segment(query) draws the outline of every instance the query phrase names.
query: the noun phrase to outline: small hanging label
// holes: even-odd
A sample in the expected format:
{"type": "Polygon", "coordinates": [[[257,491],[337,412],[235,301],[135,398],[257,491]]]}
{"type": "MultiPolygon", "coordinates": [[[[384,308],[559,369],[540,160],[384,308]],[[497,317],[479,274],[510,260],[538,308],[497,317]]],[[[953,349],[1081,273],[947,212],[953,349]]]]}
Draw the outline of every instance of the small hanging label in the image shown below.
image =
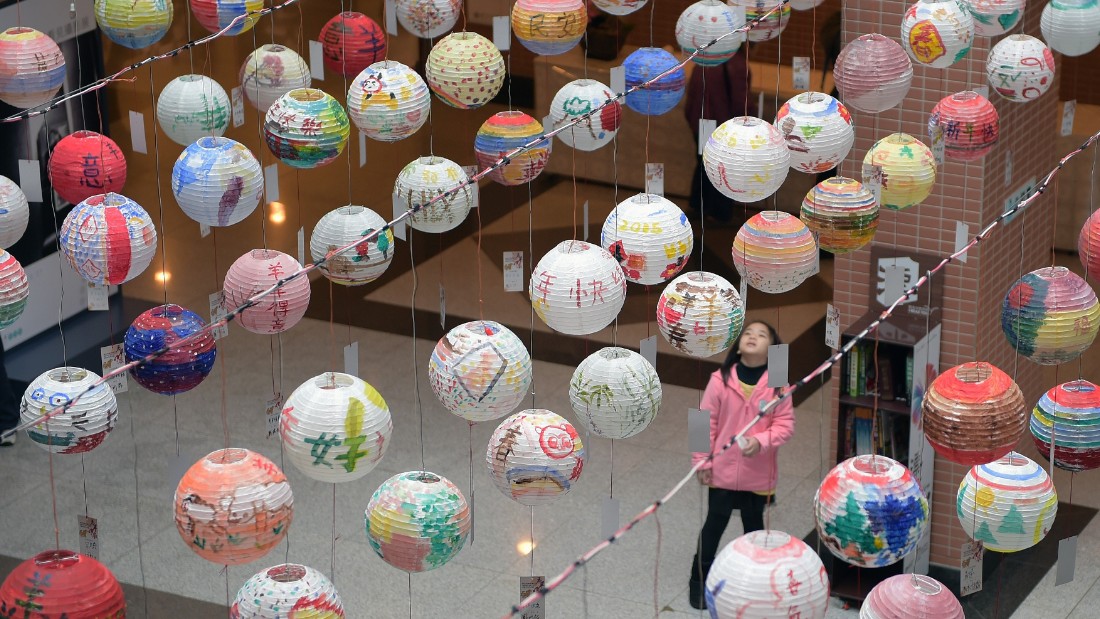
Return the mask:
{"type": "MultiPolygon", "coordinates": [[[[102,375],[105,375],[121,367],[126,363],[123,342],[118,344],[107,346],[101,348],[102,375]]],[[[107,382],[113,393],[118,394],[128,391],[127,374],[124,372],[110,378],[107,382]]]]}
{"type": "Polygon", "coordinates": [[[990,94],[988,85],[984,85],[976,88],[973,90],[984,98],[988,100],[990,94]]]}
{"type": "Polygon", "coordinates": [[[645,169],[646,177],[646,193],[652,194],[660,196],[664,196],[664,167],[663,163],[647,163],[645,169]]]}
{"type": "Polygon", "coordinates": [[[1005,152],[1004,177],[1004,186],[1007,187],[1011,184],[1013,176],[1013,172],[1012,151],[1010,150],[1005,152]]]}
{"type": "Polygon", "coordinates": [[[932,150],[935,161],[937,165],[943,165],[945,158],[945,137],[943,127],[937,124],[931,127],[931,134],[932,150]]]}
{"type": "Polygon", "coordinates": [[[1058,548],[1057,568],[1055,586],[1059,586],[1070,582],[1074,580],[1078,536],[1072,536],[1059,541],[1058,548]]]}
{"type": "Polygon", "coordinates": [[[233,126],[237,128],[241,127],[245,121],[245,111],[243,91],[242,87],[239,86],[232,88],[231,93],[232,108],[233,126]]]}
{"type": "Polygon", "coordinates": [[[742,277],[740,282],[739,289],[739,295],[741,299],[743,307],[746,312],[748,307],[747,300],[748,288],[748,284],[747,277],[742,277]]]}
{"type": "Polygon", "coordinates": [[[266,194],[266,200],[269,202],[275,202],[280,200],[279,181],[278,165],[274,163],[264,167],[264,179],[266,194]]]}
{"type": "Polygon", "coordinates": [[[657,345],[656,335],[654,335],[640,340],[639,347],[639,352],[642,357],[648,361],[653,368],[656,369],[657,345]]]}
{"type": "MultiPolygon", "coordinates": [[[[545,576],[520,576],[520,601],[524,600],[533,593],[545,586],[545,576]]],[[[520,619],[545,619],[545,606],[546,598],[544,596],[531,604],[524,609],[520,615],[520,619]]]]}
{"type": "Polygon", "coordinates": [[[881,206],[883,173],[882,166],[878,165],[864,164],[862,168],[862,175],[863,185],[872,192],[876,203],[881,206]]]}
{"type": "MultiPolygon", "coordinates": [[[[966,247],[970,240],[969,225],[961,221],[956,221],[954,249],[954,254],[966,247]]],[[[967,262],[968,251],[958,255],[958,260],[963,263],[967,262]]]]}
{"type": "Polygon", "coordinates": [[[507,51],[510,49],[511,27],[511,17],[506,15],[504,16],[494,16],[492,19],[492,32],[494,44],[499,51],[507,51]]]}
{"type": "Polygon", "coordinates": [[[706,145],[717,126],[717,120],[701,118],[699,121],[699,125],[698,132],[699,136],[697,154],[702,155],[706,145]]]}
{"type": "Polygon", "coordinates": [[[522,292],[524,288],[523,280],[524,276],[523,251],[508,251],[503,253],[503,267],[504,289],[509,292],[522,292]]]}
{"type": "MultiPolygon", "coordinates": [[[[479,204],[479,186],[476,181],[470,183],[469,187],[471,191],[471,208],[478,208],[479,204]]],[[[468,165],[463,167],[463,169],[466,174],[468,179],[471,179],[479,172],[478,165],[468,165]]]]}
{"type": "Polygon", "coordinates": [[[32,160],[18,160],[19,182],[20,187],[29,203],[43,203],[43,193],[40,168],[38,161],[32,160]]]}
{"type": "MultiPolygon", "coordinates": [[[[393,202],[392,215],[394,219],[400,216],[407,210],[401,197],[397,192],[392,195],[393,202]]],[[[392,226],[392,230],[395,237],[402,240],[406,240],[406,220],[403,219],[392,226]]]]}
{"type": "Polygon", "coordinates": [[[131,110],[129,116],[131,133],[132,151],[143,154],[148,154],[143,113],[131,110]]]}
{"type": "Polygon", "coordinates": [[[810,89],[810,70],[811,66],[809,57],[792,57],[792,70],[793,68],[792,83],[793,89],[800,91],[805,91],[810,89]]]}
{"type": "Polygon", "coordinates": [[[835,350],[840,348],[840,320],[838,308],[831,304],[827,304],[826,313],[825,342],[827,347],[835,350]]]}
{"type": "Polygon", "coordinates": [[[358,342],[354,341],[344,347],[343,351],[344,357],[344,373],[354,376],[359,376],[358,349],[358,342]]]}
{"type": "Polygon", "coordinates": [[[366,139],[366,134],[361,131],[358,133],[359,141],[359,167],[361,168],[366,165],[367,158],[366,139]]]}
{"type": "Polygon", "coordinates": [[[1076,100],[1069,100],[1064,102],[1061,124],[1061,136],[1065,137],[1073,134],[1076,104],[1076,100]]]}
{"type": "Polygon", "coordinates": [[[319,41],[309,40],[309,60],[311,77],[316,80],[324,80],[324,50],[322,45],[319,41]]]}
{"type": "MultiPolygon", "coordinates": [[[[217,322],[225,317],[228,313],[224,305],[224,291],[219,291],[209,295],[209,306],[211,323],[217,322]]],[[[211,332],[215,340],[226,337],[229,333],[228,324],[223,324],[213,328],[211,332]]]]}
{"type": "Polygon", "coordinates": [[[98,523],[96,519],[87,515],[78,515],[79,543],[79,553],[99,560],[99,554],[98,523]]]}
{"type": "Polygon", "coordinates": [[[279,432],[279,422],[281,417],[282,401],[281,394],[275,394],[275,397],[267,401],[265,405],[266,432],[266,438],[270,439],[279,432]]]}
{"type": "Polygon", "coordinates": [[[440,308],[439,312],[441,328],[445,330],[446,316],[446,301],[445,288],[443,284],[439,284],[439,302],[440,308]]]}
{"type": "Polygon", "coordinates": [[[589,202],[587,199],[583,204],[582,210],[583,218],[583,233],[582,240],[587,242],[589,238],[589,202]]]}
{"type": "Polygon", "coordinates": [[[109,290],[108,286],[100,285],[89,282],[87,285],[87,306],[89,311],[107,311],[109,308],[108,294],[109,290]]]}
{"type": "Polygon", "coordinates": [[[601,539],[608,539],[614,535],[619,528],[620,503],[619,499],[611,497],[605,497],[603,501],[601,513],[601,539]]]}
{"type": "Polygon", "coordinates": [[[306,265],[307,263],[305,248],[305,235],[304,226],[299,228],[297,235],[297,251],[298,261],[300,265],[306,265]]]}
{"type": "Polygon", "coordinates": [[[885,300],[884,305],[888,307],[903,295],[905,291],[904,280],[905,282],[905,271],[900,267],[895,264],[890,264],[886,265],[880,265],[882,288],[882,298],[885,300]]]}
{"type": "Polygon", "coordinates": [[[688,409],[688,433],[689,443],[688,448],[690,452],[707,453],[711,450],[710,441],[710,411],[692,408],[688,409]]]}
{"type": "Polygon", "coordinates": [[[621,94],[626,91],[625,72],[625,67],[621,66],[610,67],[610,87],[613,93],[617,94],[621,94]]]}
{"type": "Polygon", "coordinates": [[[385,0],[384,4],[385,20],[385,25],[387,34],[393,36],[398,36],[399,32],[398,29],[395,4],[395,0],[385,0]]]}
{"type": "Polygon", "coordinates": [[[983,582],[983,572],[984,546],[981,541],[973,541],[962,544],[962,553],[960,575],[960,597],[976,593],[982,590],[983,582]]]}
{"type": "Polygon", "coordinates": [[[768,365],[767,369],[768,377],[768,387],[773,388],[785,387],[789,382],[788,378],[789,344],[779,344],[777,345],[770,345],[768,349],[768,365]]]}
{"type": "Polygon", "coordinates": [[[200,237],[205,238],[211,234],[211,228],[208,224],[199,223],[200,231],[200,237]]]}
{"type": "Polygon", "coordinates": [[[764,90],[761,90],[758,96],[757,107],[757,114],[762,116],[764,107],[764,90]]]}

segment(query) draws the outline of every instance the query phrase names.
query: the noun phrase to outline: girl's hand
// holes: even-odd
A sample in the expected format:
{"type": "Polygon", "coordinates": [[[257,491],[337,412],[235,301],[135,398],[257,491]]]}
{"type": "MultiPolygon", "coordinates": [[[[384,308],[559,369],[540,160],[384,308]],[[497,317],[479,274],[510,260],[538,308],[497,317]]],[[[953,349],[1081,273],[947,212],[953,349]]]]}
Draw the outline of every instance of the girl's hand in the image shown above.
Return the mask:
{"type": "Polygon", "coordinates": [[[712,477],[712,469],[701,469],[696,472],[697,478],[700,484],[707,486],[711,485],[712,477]]]}
{"type": "Polygon", "coordinates": [[[750,436],[745,439],[743,448],[742,449],[742,454],[746,457],[752,457],[758,454],[761,449],[761,444],[757,438],[750,436]]]}

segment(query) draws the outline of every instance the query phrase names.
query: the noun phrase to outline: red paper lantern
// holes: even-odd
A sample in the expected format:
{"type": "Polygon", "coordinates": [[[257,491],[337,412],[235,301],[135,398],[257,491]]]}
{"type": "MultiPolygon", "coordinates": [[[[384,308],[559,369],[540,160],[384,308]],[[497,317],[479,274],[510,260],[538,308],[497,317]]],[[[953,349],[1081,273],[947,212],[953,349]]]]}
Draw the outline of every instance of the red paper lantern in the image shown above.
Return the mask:
{"type": "Polygon", "coordinates": [[[953,462],[970,466],[985,464],[996,460],[1012,451],[1018,443],[1027,427],[1028,409],[1020,389],[1011,377],[997,367],[985,362],[968,362],[950,369],[937,377],[929,387],[922,400],[922,422],[927,440],[939,455],[953,462]]]}
{"type": "Polygon", "coordinates": [[[981,158],[991,150],[999,137],[999,116],[993,105],[984,96],[972,91],[963,91],[945,97],[933,108],[928,124],[930,142],[934,142],[937,128],[943,133],[944,155],[948,160],[971,161],[981,158]]]}
{"type": "Polygon", "coordinates": [[[115,577],[107,567],[94,558],[67,550],[51,550],[40,553],[18,565],[0,585],[0,617],[88,619],[123,619],[126,615],[126,601],[121,587],[115,577]]]}
{"type": "Polygon", "coordinates": [[[325,67],[330,71],[348,77],[354,77],[371,64],[385,59],[387,47],[385,34],[379,24],[369,17],[359,12],[347,11],[339,14],[328,21],[321,31],[320,37],[323,47],[323,58],[325,67]]]}
{"type": "Polygon", "coordinates": [[[49,161],[48,170],[50,182],[56,192],[64,199],[73,204],[78,204],[91,196],[113,192],[121,193],[127,177],[127,165],[122,151],[112,139],[95,132],[82,130],[64,137],[55,145],[49,161]]]}

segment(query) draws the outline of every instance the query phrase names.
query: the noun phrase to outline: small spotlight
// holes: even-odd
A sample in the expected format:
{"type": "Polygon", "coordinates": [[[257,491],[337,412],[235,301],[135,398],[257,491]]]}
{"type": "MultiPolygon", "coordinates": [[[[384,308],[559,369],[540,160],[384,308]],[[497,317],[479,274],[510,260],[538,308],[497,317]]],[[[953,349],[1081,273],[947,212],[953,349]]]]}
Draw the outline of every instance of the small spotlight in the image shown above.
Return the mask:
{"type": "Polygon", "coordinates": [[[155,280],[159,283],[163,283],[168,282],[171,278],[171,273],[166,271],[157,271],[154,275],[155,280]]]}
{"type": "Polygon", "coordinates": [[[526,556],[530,554],[536,546],[532,541],[526,539],[519,542],[516,546],[517,550],[521,555],[526,556]]]}
{"type": "Polygon", "coordinates": [[[282,202],[274,201],[269,203],[269,219],[272,223],[279,224],[286,222],[286,210],[285,206],[282,202]]]}

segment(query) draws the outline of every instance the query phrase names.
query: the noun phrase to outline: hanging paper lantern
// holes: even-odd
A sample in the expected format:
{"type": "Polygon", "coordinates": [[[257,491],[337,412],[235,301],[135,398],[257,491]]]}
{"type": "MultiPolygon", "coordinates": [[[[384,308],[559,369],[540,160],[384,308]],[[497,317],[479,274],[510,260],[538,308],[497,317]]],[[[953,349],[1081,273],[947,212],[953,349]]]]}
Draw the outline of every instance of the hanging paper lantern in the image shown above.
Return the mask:
{"type": "Polygon", "coordinates": [[[720,37],[745,26],[744,19],[740,12],[735,13],[730,6],[719,0],[699,0],[683,11],[678,18],[675,29],[676,40],[685,53],[689,55],[699,51],[693,62],[703,66],[712,66],[721,64],[736,54],[745,38],[744,33],[738,33],[728,36],[700,51],[701,47],[711,43],[720,37]]]}
{"type": "MultiPolygon", "coordinates": [[[[279,251],[267,249],[254,249],[238,258],[227,271],[223,286],[225,309],[230,311],[243,305],[253,296],[268,289],[301,269],[301,265],[292,257],[279,251]]],[[[240,313],[235,320],[246,330],[260,334],[280,333],[291,328],[299,322],[306,312],[310,297],[310,285],[307,277],[299,276],[283,285],[240,313]]]]}
{"type": "Polygon", "coordinates": [[[1057,467],[1073,472],[1090,470],[1100,467],[1100,388],[1083,378],[1058,385],[1045,393],[1034,407],[1030,421],[1030,428],[1033,440],[1040,454],[1049,460],[1051,456],[1051,441],[1054,441],[1053,458],[1057,467]]]}
{"type": "Polygon", "coordinates": [[[922,404],[922,421],[926,437],[939,455],[953,462],[970,466],[991,462],[1010,452],[1021,439],[1027,424],[1027,410],[1022,393],[1014,381],[1000,369],[986,362],[968,362],[950,369],[935,378],[924,397],[922,404]]]}
{"type": "Polygon", "coordinates": [[[870,113],[878,113],[895,107],[903,101],[909,92],[913,77],[912,63],[902,47],[891,38],[875,33],[859,36],[842,49],[835,64],[834,77],[840,97],[848,107],[870,113]]]}
{"type": "Polygon", "coordinates": [[[318,221],[310,238],[310,250],[312,259],[324,275],[334,283],[351,286],[362,285],[376,280],[386,271],[394,255],[394,235],[384,219],[371,209],[356,205],[347,205],[329,212],[318,221]],[[329,257],[328,253],[341,248],[378,230],[376,238],[329,257]]]}
{"type": "Polygon", "coordinates": [[[555,95],[550,106],[549,117],[553,124],[552,131],[578,120],[575,125],[557,134],[558,139],[570,147],[583,151],[593,151],[611,142],[617,133],[621,122],[621,104],[617,101],[612,101],[614,94],[607,86],[595,80],[581,79],[570,82],[562,87],[555,95]],[[607,105],[591,116],[584,116],[606,103],[607,105]]]}
{"type": "Polygon", "coordinates": [[[327,372],[308,380],[295,389],[283,407],[279,424],[280,435],[286,455],[292,464],[308,477],[323,482],[340,483],[358,480],[376,467],[389,447],[393,426],[389,409],[381,395],[370,385],[357,377],[345,373],[327,372]]]}
{"type": "Polygon", "coordinates": [[[21,316],[25,308],[29,294],[29,285],[24,270],[18,261],[9,253],[5,250],[0,250],[0,329],[10,326],[21,316]]]}
{"type": "Polygon", "coordinates": [[[570,335],[589,335],[602,329],[613,321],[625,303],[626,281],[622,270],[613,256],[603,248],[581,241],[571,240],[562,242],[542,257],[531,273],[529,292],[535,313],[553,330],[570,335]]]}
{"type": "Polygon", "coordinates": [[[863,247],[872,240],[878,227],[879,207],[871,191],[854,179],[837,176],[819,183],[807,193],[802,203],[800,218],[817,240],[819,247],[834,254],[850,253],[863,247]]]}
{"type": "Polygon", "coordinates": [[[775,125],[783,135],[790,153],[790,166],[799,171],[817,174],[834,169],[848,154],[855,140],[855,134],[850,114],[846,107],[831,96],[817,92],[804,92],[784,103],[777,113],[775,125]]]}
{"type": "Polygon", "coordinates": [[[963,91],[943,98],[933,109],[928,124],[930,141],[935,141],[936,132],[942,132],[944,143],[944,155],[947,160],[972,161],[979,159],[989,152],[997,141],[999,136],[999,116],[992,104],[984,97],[974,91],[963,91]]]}
{"type": "Polygon", "coordinates": [[[819,557],[806,543],[782,531],[760,530],[737,537],[720,551],[706,578],[705,597],[712,616],[742,619],[770,619],[783,616],[805,619],[825,619],[829,597],[829,582],[827,573],[819,557]]]}
{"type": "Polygon", "coordinates": [[[350,132],[350,124],[344,109],[334,98],[323,91],[311,88],[303,88],[290,91],[278,99],[267,111],[264,126],[264,136],[269,148],[283,163],[299,169],[311,169],[329,164],[344,151],[350,132]]]}
{"type": "Polygon", "coordinates": [[[177,531],[189,548],[204,559],[220,565],[240,565],[262,558],[285,538],[293,516],[293,494],[285,476],[276,464],[261,454],[239,448],[227,448],[212,452],[191,466],[184,474],[175,491],[174,508],[177,531]]]}
{"type": "Polygon", "coordinates": [[[453,28],[461,14],[462,6],[461,0],[395,0],[395,6],[397,19],[404,28],[418,38],[433,39],[447,32],[453,28]]]}
{"type": "Polygon", "coordinates": [[[902,573],[892,576],[874,586],[865,599],[860,609],[859,619],[966,619],[960,602],[948,588],[938,581],[928,576],[902,573]]]}
{"type": "Polygon", "coordinates": [[[739,335],[744,321],[744,304],[736,287],[720,276],[706,272],[699,271],[683,274],[668,284],[658,300],[656,320],[659,330],[669,344],[678,350],[693,357],[711,357],[728,349],[739,335]]]}
{"type": "Polygon", "coordinates": [[[632,282],[646,285],[662,283],[676,276],[686,265],[693,248],[693,230],[685,214],[674,203],[659,195],[642,193],[623,201],[609,213],[603,225],[601,236],[601,244],[620,264],[627,279],[632,282]]]}
{"type": "Polygon", "coordinates": [[[870,184],[874,165],[881,168],[881,177],[879,181],[881,188],[881,206],[894,210],[902,210],[919,204],[930,195],[936,180],[937,167],[932,151],[920,141],[905,133],[894,133],[876,142],[866,154],[863,161],[863,184],[870,184]]]}
{"type": "Polygon", "coordinates": [[[172,0],[96,0],[94,5],[96,22],[107,37],[115,43],[131,49],[139,49],[147,47],[161,40],[171,26],[174,9],[172,0]]]}
{"type": "Polygon", "coordinates": [[[1076,359],[1093,343],[1100,328],[1100,305],[1094,292],[1083,279],[1063,266],[1040,268],[1021,277],[1007,293],[1002,305],[1001,325],[1010,346],[1020,354],[1041,365],[1057,365],[1076,359]]]}
{"type": "Polygon", "coordinates": [[[241,88],[250,104],[264,114],[283,95],[293,90],[310,87],[312,80],[308,64],[299,54],[287,47],[276,44],[265,44],[251,53],[242,65],[239,74],[241,88]]]}
{"type": "MultiPolygon", "coordinates": [[[[686,80],[684,69],[677,68],[669,74],[626,96],[626,105],[631,109],[641,114],[655,116],[665,114],[674,108],[684,96],[686,80]]],[[[632,52],[624,61],[625,85],[628,90],[641,85],[676,67],[679,63],[675,56],[662,48],[646,47],[632,52]]]]}
{"type": "Polygon", "coordinates": [[[975,28],[975,35],[989,37],[1001,36],[1016,27],[1022,17],[1026,0],[960,0],[960,4],[967,9],[973,19],[975,28]]]}
{"type": "Polygon", "coordinates": [[[901,25],[901,40],[905,49],[914,61],[935,68],[946,68],[965,57],[970,49],[975,32],[974,21],[969,11],[956,0],[919,0],[910,6],[906,12],[901,25]]]}
{"type": "Polygon", "coordinates": [[[789,3],[792,9],[802,11],[811,10],[823,4],[824,0],[790,0],[789,3]]]}
{"type": "Polygon", "coordinates": [[[473,321],[457,326],[440,339],[432,354],[428,369],[430,385],[439,400],[448,411],[472,423],[497,419],[512,412],[528,394],[532,379],[532,365],[530,355],[521,340],[511,331],[499,323],[491,321],[473,321]]]}
{"type": "Polygon", "coordinates": [[[230,100],[224,89],[215,81],[208,77],[200,75],[189,74],[175,78],[166,85],[157,100],[156,109],[157,120],[161,128],[172,141],[183,146],[188,146],[200,138],[223,136],[228,127],[230,118],[230,100]]]}
{"type": "Polygon", "coordinates": [[[1058,507],[1057,492],[1048,474],[1035,462],[1013,451],[993,462],[972,467],[959,485],[957,503],[957,515],[964,531],[974,540],[982,542],[987,550],[1006,553],[1027,549],[1042,541],[1049,531],[1055,519],[1058,507]]]}
{"type": "Polygon", "coordinates": [[[16,108],[30,108],[39,106],[51,100],[64,83],[66,70],[64,57],[59,47],[50,37],[34,29],[20,26],[8,28],[0,34],[0,100],[16,108]]]}
{"type": "Polygon", "coordinates": [[[290,619],[294,617],[312,617],[316,619],[343,619],[346,614],[334,584],[320,572],[305,565],[285,563],[261,571],[247,580],[238,592],[229,611],[229,619],[290,619]]]}
{"type": "Polygon", "coordinates": [[[536,54],[545,56],[558,55],[573,49],[584,35],[588,20],[587,8],[582,0],[517,0],[511,9],[511,18],[512,30],[517,40],[525,47],[536,54]]]}
{"type": "Polygon", "coordinates": [[[191,12],[195,18],[204,28],[213,33],[217,33],[228,27],[224,34],[232,36],[251,30],[260,17],[257,13],[264,8],[264,0],[191,0],[191,12]]]}
{"type": "Polygon", "coordinates": [[[447,478],[425,471],[412,471],[392,476],[375,491],[365,511],[365,527],[368,541],[375,552],[391,566],[409,572],[422,572],[443,566],[455,556],[463,547],[471,528],[471,513],[462,492],[447,478]]]}
{"type": "Polygon", "coordinates": [[[68,619],[92,619],[126,617],[126,600],[123,590],[115,577],[107,567],[94,558],[71,551],[58,549],[42,552],[16,566],[0,585],[0,607],[11,613],[9,617],[64,617],[68,619]]]}
{"type": "Polygon", "coordinates": [[[591,0],[593,4],[606,13],[619,16],[631,14],[646,6],[647,0],[591,0]]]}
{"type": "Polygon", "coordinates": [[[1050,0],[1043,9],[1040,23],[1042,35],[1052,49],[1067,56],[1080,56],[1088,53],[1100,46],[1100,4],[1095,0],[1050,0]]]}
{"type": "Polygon", "coordinates": [[[394,142],[408,137],[420,129],[429,117],[431,100],[428,87],[420,76],[406,65],[389,59],[370,65],[353,80],[348,93],[348,114],[357,127],[371,139],[387,142],[394,142]]]}
{"type": "Polygon", "coordinates": [[[62,367],[50,370],[40,375],[29,384],[22,398],[20,409],[20,424],[32,423],[44,417],[56,408],[65,405],[80,396],[78,400],[63,412],[42,421],[27,429],[28,437],[42,448],[54,453],[69,454],[81,454],[91,451],[100,445],[114,428],[117,421],[117,401],[110,387],[105,383],[96,385],[101,376],[82,368],[74,367],[62,367]]]}
{"type": "MultiPolygon", "coordinates": [[[[481,126],[474,140],[475,155],[479,169],[489,168],[513,150],[531,144],[544,135],[542,124],[522,111],[505,111],[493,115],[481,126]]],[[[487,177],[505,186],[514,186],[524,184],[534,180],[542,171],[546,165],[551,152],[552,141],[544,140],[518,153],[511,156],[508,163],[489,172],[487,177]]]]}
{"type": "Polygon", "coordinates": [[[258,161],[248,148],[236,141],[222,137],[202,137],[185,149],[174,164],[172,175],[172,190],[177,202],[188,217],[205,225],[222,227],[236,224],[248,217],[258,206],[264,187],[264,178],[258,161]]]}
{"type": "Polygon", "coordinates": [[[448,35],[433,47],[427,58],[425,73],[428,85],[444,103],[460,109],[476,109],[486,104],[496,96],[504,84],[506,73],[503,57],[491,41],[474,32],[460,32],[448,35]]]}
{"type": "Polygon", "coordinates": [[[491,478],[501,492],[518,503],[529,506],[545,505],[557,500],[569,492],[580,478],[586,457],[584,445],[574,426],[561,416],[544,409],[528,409],[510,416],[497,427],[490,439],[486,453],[486,462],[491,478]]]}
{"type": "Polygon", "coordinates": [[[167,350],[163,354],[144,364],[133,367],[128,371],[138,384],[153,392],[164,395],[174,395],[188,391],[199,385],[211,371],[216,357],[216,344],[212,333],[208,331],[182,346],[175,344],[202,331],[207,323],[197,314],[175,304],[167,304],[149,309],[138,316],[126,332],[124,346],[127,364],[142,359],[158,351],[167,350]]]}
{"type": "Polygon", "coordinates": [[[61,198],[73,204],[79,203],[91,196],[111,192],[118,192],[123,189],[127,176],[127,164],[122,151],[113,140],[96,132],[80,130],[62,138],[54,147],[49,159],[48,172],[51,185],[61,198]]]}
{"type": "Polygon", "coordinates": [[[385,58],[387,46],[386,35],[377,22],[362,13],[346,10],[329,20],[322,29],[319,38],[323,46],[324,64],[328,70],[346,77],[356,76],[367,67],[385,58]]]}
{"type": "Polygon", "coordinates": [[[826,475],[814,497],[816,529],[820,538],[834,556],[850,564],[863,567],[881,567],[895,564],[914,550],[929,525],[929,505],[917,481],[907,467],[885,456],[861,455],[841,462],[826,475]]]}
{"type": "Polygon", "coordinates": [[[1048,47],[1040,40],[1025,34],[1008,35],[998,42],[989,52],[986,68],[988,81],[994,90],[1007,100],[1015,102],[1025,102],[1033,100],[1044,94],[1054,82],[1055,66],[1053,55],[1048,47]]]}
{"type": "Polygon", "coordinates": [[[659,412],[662,399],[662,387],[655,369],[644,357],[634,351],[617,347],[606,347],[587,357],[576,369],[570,382],[569,395],[573,410],[587,430],[598,436],[613,439],[626,439],[646,429],[659,412]]]}
{"type": "Polygon", "coordinates": [[[784,182],[789,171],[790,153],[781,133],[772,125],[756,117],[738,117],[722,123],[711,135],[704,148],[703,161],[706,173],[711,182],[723,195],[740,202],[754,202],[762,200],[774,194],[784,182]]]}
{"type": "Polygon", "coordinates": [[[8,248],[18,242],[25,232],[29,221],[29,204],[27,199],[18,184],[0,174],[0,248],[8,248]]]}
{"type": "MultiPolygon", "coordinates": [[[[1079,259],[1085,271],[1086,277],[1090,277],[1095,281],[1100,280],[1100,214],[1099,210],[1094,212],[1086,221],[1079,234],[1078,245],[1079,259]]],[[[0,187],[0,196],[3,191],[0,187]]]]}
{"type": "Polygon", "coordinates": [[[779,37],[789,21],[791,13],[791,7],[785,1],[778,10],[772,11],[781,5],[771,0],[730,0],[729,5],[736,7],[744,7],[746,23],[762,18],[764,18],[748,31],[747,36],[749,42],[764,42],[779,37]]]}
{"type": "Polygon", "coordinates": [[[120,194],[109,193],[90,197],[74,207],[66,217],[61,227],[59,241],[62,251],[72,268],[87,281],[99,285],[117,285],[127,282],[141,274],[150,263],[155,254],[157,239],[155,227],[148,213],[137,203],[120,194]]]}
{"type": "Polygon", "coordinates": [[[777,294],[792,290],[818,271],[818,247],[809,229],[799,218],[782,211],[763,211],[750,218],[739,230],[734,239],[732,253],[734,265],[739,274],[754,288],[763,292],[777,294]]]}
{"type": "Polygon", "coordinates": [[[424,232],[441,233],[455,228],[463,222],[473,206],[475,198],[465,171],[451,160],[432,155],[420,157],[404,167],[398,175],[393,192],[408,210],[427,204],[437,196],[458,189],[453,193],[412,214],[408,220],[413,228],[424,232]]]}

